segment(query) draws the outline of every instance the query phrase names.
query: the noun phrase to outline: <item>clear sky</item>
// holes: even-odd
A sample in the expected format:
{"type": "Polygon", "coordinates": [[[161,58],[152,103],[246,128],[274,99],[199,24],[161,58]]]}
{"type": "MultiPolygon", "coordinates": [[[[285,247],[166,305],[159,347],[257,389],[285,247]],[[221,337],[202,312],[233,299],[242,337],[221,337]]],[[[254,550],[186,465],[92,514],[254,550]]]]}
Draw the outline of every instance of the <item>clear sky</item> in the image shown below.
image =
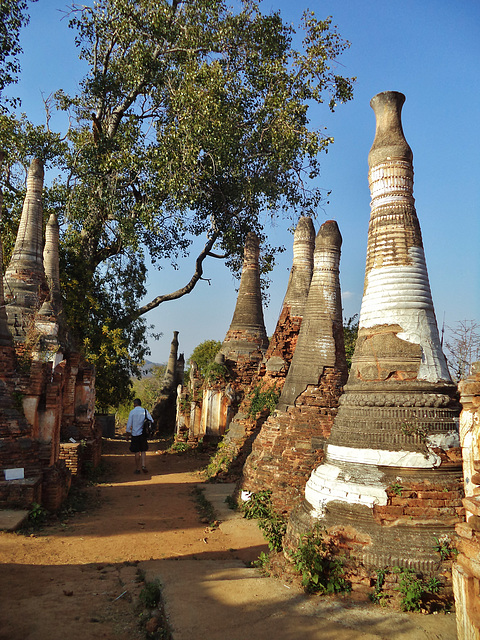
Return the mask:
{"type": "MultiPolygon", "coordinates": [[[[331,15],[341,35],[352,44],[339,60],[339,74],[357,77],[353,101],[330,113],[326,105],[311,112],[312,125],[325,126],[336,141],[322,160],[321,188],[331,193],[318,215],[316,230],[327,219],[336,219],[343,237],[340,273],[345,318],[360,311],[364,277],[370,197],[367,178],[367,156],[375,133],[375,118],[368,102],[377,92],[397,90],[407,95],[402,117],[405,136],[413,152],[415,176],[414,193],[438,324],[450,326],[461,320],[480,320],[480,2],[476,0],[403,0],[399,2],[380,0],[295,0],[263,0],[263,11],[280,10],[286,20],[298,26],[303,10],[309,8],[321,19],[331,15]]],[[[31,22],[22,33],[21,81],[12,90],[23,99],[22,109],[36,125],[44,122],[42,98],[60,88],[73,93],[84,72],[74,45],[74,36],[61,12],[67,5],[61,0],[41,0],[30,6],[31,22]]],[[[210,260],[204,267],[209,283],[201,281],[191,294],[179,300],[165,303],[147,315],[148,322],[164,337],[150,341],[153,362],[167,361],[173,330],[179,330],[179,350],[188,358],[196,345],[207,339],[223,340],[234,312],[237,282],[217,260],[210,260]]],[[[287,248],[273,273],[269,305],[264,309],[267,334],[272,335],[285,293],[292,256],[292,236],[286,231],[287,223],[271,230],[271,244],[284,244],[287,248]]],[[[149,274],[149,298],[175,289],[187,283],[193,270],[195,254],[176,271],[167,266],[159,273],[149,274]]],[[[53,118],[51,128],[65,132],[66,120],[53,118]]]]}

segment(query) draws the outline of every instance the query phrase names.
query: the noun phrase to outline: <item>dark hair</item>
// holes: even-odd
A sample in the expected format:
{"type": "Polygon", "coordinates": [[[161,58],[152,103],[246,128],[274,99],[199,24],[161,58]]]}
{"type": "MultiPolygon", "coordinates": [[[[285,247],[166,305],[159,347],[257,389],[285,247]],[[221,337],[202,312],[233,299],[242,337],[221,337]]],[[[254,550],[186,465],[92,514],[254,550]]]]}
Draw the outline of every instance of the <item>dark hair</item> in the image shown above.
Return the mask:
{"type": "Polygon", "coordinates": [[[138,398],[134,399],[134,403],[133,401],[134,406],[141,406],[141,400],[138,398]]]}

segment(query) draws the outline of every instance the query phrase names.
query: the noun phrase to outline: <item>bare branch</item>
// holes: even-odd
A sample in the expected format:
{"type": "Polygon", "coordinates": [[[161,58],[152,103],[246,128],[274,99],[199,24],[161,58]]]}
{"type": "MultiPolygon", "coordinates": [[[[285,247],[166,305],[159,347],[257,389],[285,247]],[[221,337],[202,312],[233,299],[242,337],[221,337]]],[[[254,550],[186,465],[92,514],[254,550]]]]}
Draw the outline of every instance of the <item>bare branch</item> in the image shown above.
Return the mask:
{"type": "Polygon", "coordinates": [[[197,257],[195,265],[195,270],[190,280],[186,285],[171,293],[158,296],[148,303],[139,308],[136,312],[125,319],[125,323],[129,323],[148,312],[157,307],[163,302],[178,299],[191,292],[199,280],[205,280],[202,278],[203,272],[203,263],[206,258],[211,255],[210,251],[219,236],[219,232],[215,231],[206,243],[203,249],[197,257]]]}

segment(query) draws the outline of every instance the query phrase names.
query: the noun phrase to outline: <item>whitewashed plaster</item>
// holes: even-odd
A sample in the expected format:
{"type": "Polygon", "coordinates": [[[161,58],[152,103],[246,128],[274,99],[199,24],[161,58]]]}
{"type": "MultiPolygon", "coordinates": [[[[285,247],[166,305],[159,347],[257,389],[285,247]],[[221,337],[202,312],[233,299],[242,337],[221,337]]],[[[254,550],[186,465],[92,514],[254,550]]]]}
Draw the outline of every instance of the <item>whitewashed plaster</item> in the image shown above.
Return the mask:
{"type": "Polygon", "coordinates": [[[431,382],[444,381],[451,382],[446,360],[441,347],[425,262],[423,249],[419,247],[410,247],[409,252],[410,264],[388,264],[388,255],[380,267],[373,267],[366,275],[366,285],[360,313],[359,328],[369,328],[380,325],[399,325],[403,330],[396,335],[404,341],[420,345],[423,353],[417,379],[431,382]]]}
{"type": "Polygon", "coordinates": [[[441,461],[440,457],[435,454],[431,453],[426,457],[423,453],[410,451],[392,451],[377,449],[364,449],[347,447],[335,445],[327,445],[328,458],[331,460],[337,460],[343,462],[356,463],[379,466],[387,466],[411,468],[433,468],[439,466],[441,461]]]}
{"type": "Polygon", "coordinates": [[[387,505],[387,494],[384,486],[381,481],[380,471],[376,482],[369,473],[369,484],[363,484],[352,482],[347,476],[343,475],[341,469],[331,464],[323,464],[313,471],[305,487],[305,499],[312,507],[311,516],[318,518],[325,516],[325,506],[332,501],[338,501],[366,506],[372,509],[375,504],[382,505],[387,505]]]}
{"type": "Polygon", "coordinates": [[[460,446],[460,437],[458,432],[455,431],[451,431],[446,433],[438,433],[427,436],[427,447],[437,447],[446,450],[460,446]]]}

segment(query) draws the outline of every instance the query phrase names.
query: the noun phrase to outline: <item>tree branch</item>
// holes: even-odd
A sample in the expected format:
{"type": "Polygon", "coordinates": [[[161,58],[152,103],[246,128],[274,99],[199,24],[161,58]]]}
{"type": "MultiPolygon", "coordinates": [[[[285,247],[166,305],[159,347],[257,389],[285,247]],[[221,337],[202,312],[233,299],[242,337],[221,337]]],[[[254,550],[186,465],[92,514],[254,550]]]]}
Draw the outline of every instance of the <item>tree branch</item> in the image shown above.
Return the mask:
{"type": "Polygon", "coordinates": [[[203,279],[203,263],[206,258],[211,255],[210,251],[219,236],[219,232],[215,231],[206,243],[203,249],[198,256],[196,260],[194,273],[188,283],[179,289],[171,293],[158,296],[148,303],[139,308],[135,313],[125,318],[125,323],[130,323],[146,313],[157,307],[163,302],[178,299],[191,292],[199,280],[203,279]]]}

